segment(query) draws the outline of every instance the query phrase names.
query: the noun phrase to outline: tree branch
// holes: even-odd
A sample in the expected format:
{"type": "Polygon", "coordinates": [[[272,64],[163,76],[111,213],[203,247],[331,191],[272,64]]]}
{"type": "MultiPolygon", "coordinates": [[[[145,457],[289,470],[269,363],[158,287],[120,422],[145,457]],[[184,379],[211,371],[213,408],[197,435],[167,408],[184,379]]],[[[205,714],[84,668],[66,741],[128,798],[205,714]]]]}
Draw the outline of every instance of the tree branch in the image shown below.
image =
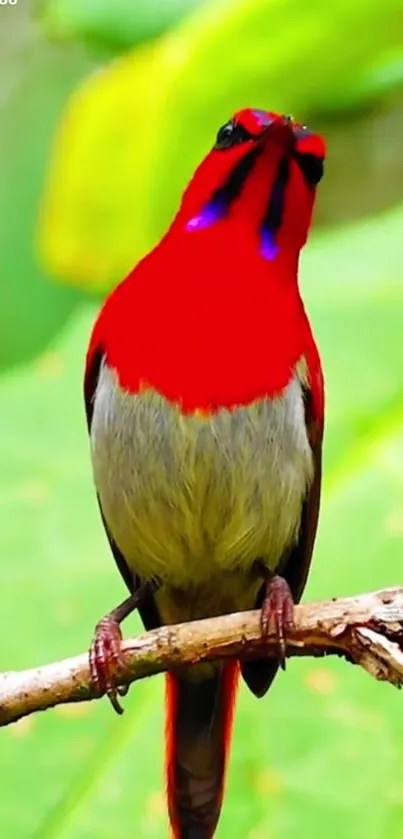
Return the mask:
{"type": "MultiPolygon", "coordinates": [[[[387,681],[400,688],[403,683],[403,586],[358,596],[317,603],[299,605],[295,610],[295,627],[287,640],[287,656],[319,656],[333,654],[345,657],[353,663],[360,665],[378,680],[387,681]]],[[[276,654],[276,642],[272,634],[265,642],[261,640],[259,612],[253,611],[161,628],[123,642],[125,664],[119,674],[121,685],[127,685],[136,680],[167,670],[204,661],[234,657],[257,658],[276,654]]],[[[65,703],[87,701],[98,697],[91,688],[88,653],[79,656],[25,671],[0,674],[0,726],[6,725],[32,713],[65,703]]]]}

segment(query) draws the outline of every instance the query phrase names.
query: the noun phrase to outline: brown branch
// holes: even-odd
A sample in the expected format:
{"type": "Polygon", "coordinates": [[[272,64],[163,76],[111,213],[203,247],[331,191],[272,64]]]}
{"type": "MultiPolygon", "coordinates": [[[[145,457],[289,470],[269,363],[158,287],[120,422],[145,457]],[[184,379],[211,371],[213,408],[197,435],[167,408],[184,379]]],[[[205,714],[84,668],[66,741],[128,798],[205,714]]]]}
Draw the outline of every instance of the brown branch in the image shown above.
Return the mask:
{"type": "MultiPolygon", "coordinates": [[[[361,666],[377,679],[389,682],[399,688],[403,683],[403,586],[353,597],[297,606],[295,612],[295,628],[287,640],[287,656],[320,656],[330,654],[340,655],[361,666]]],[[[166,670],[203,661],[234,657],[255,658],[276,654],[275,640],[272,635],[264,643],[261,638],[258,612],[254,611],[162,628],[125,641],[123,645],[125,665],[120,674],[122,684],[129,684],[134,681],[166,670]]],[[[91,688],[87,653],[79,656],[30,670],[0,674],[0,725],[6,725],[27,715],[59,704],[91,700],[97,697],[91,688]]]]}

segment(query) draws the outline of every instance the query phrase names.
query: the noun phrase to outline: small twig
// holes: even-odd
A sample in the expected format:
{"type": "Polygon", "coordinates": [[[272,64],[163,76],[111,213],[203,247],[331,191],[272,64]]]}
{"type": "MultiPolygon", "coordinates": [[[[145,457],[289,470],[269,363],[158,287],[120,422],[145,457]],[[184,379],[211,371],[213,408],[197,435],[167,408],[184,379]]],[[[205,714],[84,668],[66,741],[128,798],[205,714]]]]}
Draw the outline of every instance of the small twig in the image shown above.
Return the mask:
{"type": "MultiPolygon", "coordinates": [[[[333,654],[345,657],[352,662],[360,665],[374,677],[400,687],[403,683],[403,586],[353,597],[297,606],[295,612],[295,628],[287,640],[287,656],[318,656],[333,654]]],[[[232,657],[255,658],[277,654],[276,641],[272,635],[264,643],[260,636],[259,612],[253,611],[161,628],[123,642],[125,666],[119,673],[121,684],[129,684],[134,681],[160,672],[203,661],[232,657]]],[[[34,712],[65,703],[91,700],[97,697],[91,687],[87,653],[79,656],[29,670],[0,674],[0,725],[6,725],[34,712]]]]}

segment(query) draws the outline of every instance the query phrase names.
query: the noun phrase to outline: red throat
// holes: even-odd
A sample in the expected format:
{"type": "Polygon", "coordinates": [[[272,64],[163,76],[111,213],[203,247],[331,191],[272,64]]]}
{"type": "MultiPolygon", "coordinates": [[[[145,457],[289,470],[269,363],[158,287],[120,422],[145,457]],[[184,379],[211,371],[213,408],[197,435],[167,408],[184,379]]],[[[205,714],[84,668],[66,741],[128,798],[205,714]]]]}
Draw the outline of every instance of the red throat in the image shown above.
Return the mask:
{"type": "Polygon", "coordinates": [[[177,254],[168,243],[129,278],[111,296],[95,328],[88,356],[101,349],[105,352],[107,363],[116,371],[121,387],[135,393],[146,387],[154,388],[168,399],[179,404],[184,411],[208,410],[248,403],[263,396],[279,394],[288,383],[304,350],[307,324],[295,277],[296,266],[283,265],[284,275],[279,283],[280,263],[269,271],[239,246],[230,253],[223,251],[221,233],[212,229],[205,245],[189,267],[185,245],[181,255],[181,262],[176,261],[177,254]],[[216,254],[213,264],[209,255],[211,251],[216,254]]]}

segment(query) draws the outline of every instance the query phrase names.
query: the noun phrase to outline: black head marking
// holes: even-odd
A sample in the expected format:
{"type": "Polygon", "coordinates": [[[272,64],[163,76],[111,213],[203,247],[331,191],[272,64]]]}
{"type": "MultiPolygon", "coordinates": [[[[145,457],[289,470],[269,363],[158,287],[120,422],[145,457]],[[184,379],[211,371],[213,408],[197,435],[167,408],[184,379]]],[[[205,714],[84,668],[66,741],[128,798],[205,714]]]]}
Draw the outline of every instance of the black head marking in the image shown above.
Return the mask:
{"type": "Polygon", "coordinates": [[[249,131],[239,122],[234,120],[231,120],[219,129],[214,147],[215,150],[222,151],[252,140],[258,139],[258,137],[249,131]]]}

